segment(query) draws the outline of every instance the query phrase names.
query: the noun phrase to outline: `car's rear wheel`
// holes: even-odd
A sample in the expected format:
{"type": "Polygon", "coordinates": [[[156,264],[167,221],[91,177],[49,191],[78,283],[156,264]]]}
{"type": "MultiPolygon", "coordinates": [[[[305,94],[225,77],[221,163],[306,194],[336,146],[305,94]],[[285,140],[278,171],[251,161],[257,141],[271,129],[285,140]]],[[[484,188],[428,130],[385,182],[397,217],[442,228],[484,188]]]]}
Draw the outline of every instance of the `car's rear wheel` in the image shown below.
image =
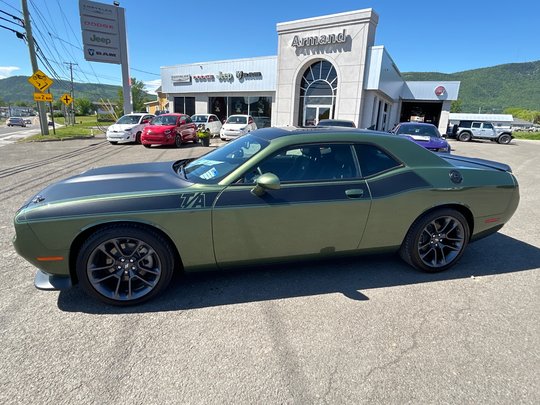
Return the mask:
{"type": "Polygon", "coordinates": [[[470,229],[466,218],[456,210],[450,209],[439,209],[422,216],[415,221],[409,230],[401,246],[400,255],[405,261],[417,269],[429,272],[437,272],[445,270],[451,267],[460,259],[469,240],[470,229]]]}
{"type": "Polygon", "coordinates": [[[174,260],[170,243],[155,231],[134,225],[111,225],[97,231],[88,238],[79,251],[76,264],[76,273],[81,286],[87,294],[109,304],[123,306],[139,304],[156,296],[168,286],[172,277],[174,268],[174,260]]]}
{"type": "Polygon", "coordinates": [[[472,136],[470,132],[461,132],[463,133],[459,134],[458,139],[459,141],[466,142],[470,141],[472,138],[472,136]]]}
{"type": "Polygon", "coordinates": [[[175,140],[175,146],[176,148],[180,148],[182,145],[182,140],[180,136],[178,135],[176,135],[175,140]]]}
{"type": "Polygon", "coordinates": [[[509,144],[511,141],[511,136],[507,134],[502,134],[498,137],[497,142],[500,144],[509,144]]]}

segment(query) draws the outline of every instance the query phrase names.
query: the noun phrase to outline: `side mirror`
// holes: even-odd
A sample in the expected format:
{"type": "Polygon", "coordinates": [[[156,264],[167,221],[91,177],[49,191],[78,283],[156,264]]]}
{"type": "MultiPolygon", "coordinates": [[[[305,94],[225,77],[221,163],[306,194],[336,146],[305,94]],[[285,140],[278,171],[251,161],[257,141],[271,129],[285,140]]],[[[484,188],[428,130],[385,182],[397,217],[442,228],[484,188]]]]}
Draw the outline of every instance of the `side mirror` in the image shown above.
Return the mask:
{"type": "Polygon", "coordinates": [[[276,190],[280,189],[280,181],[278,177],[274,174],[269,172],[262,175],[258,177],[256,181],[256,185],[251,191],[252,194],[256,196],[261,196],[268,190],[276,190]]]}
{"type": "Polygon", "coordinates": [[[184,120],[180,120],[178,125],[185,125],[186,123],[186,121],[184,120]]]}

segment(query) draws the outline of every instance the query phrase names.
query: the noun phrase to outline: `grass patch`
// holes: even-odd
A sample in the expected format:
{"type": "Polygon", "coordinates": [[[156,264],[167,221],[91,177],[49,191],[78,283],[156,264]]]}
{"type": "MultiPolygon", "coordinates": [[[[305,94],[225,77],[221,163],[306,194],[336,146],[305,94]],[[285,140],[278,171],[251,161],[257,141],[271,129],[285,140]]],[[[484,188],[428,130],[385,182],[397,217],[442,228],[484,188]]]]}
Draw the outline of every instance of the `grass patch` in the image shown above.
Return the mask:
{"type": "MultiPolygon", "coordinates": [[[[94,116],[75,116],[76,125],[72,126],[64,126],[56,129],[54,134],[52,127],[49,127],[49,135],[38,134],[24,139],[23,142],[35,142],[57,140],[63,140],[84,138],[91,137],[97,134],[103,133],[109,125],[113,124],[113,122],[97,122],[96,117],[94,116]]],[[[60,125],[65,125],[64,117],[55,117],[55,124],[60,125]]]]}
{"type": "Polygon", "coordinates": [[[540,140],[540,132],[513,132],[512,136],[513,135],[516,139],[539,140],[540,140]]]}

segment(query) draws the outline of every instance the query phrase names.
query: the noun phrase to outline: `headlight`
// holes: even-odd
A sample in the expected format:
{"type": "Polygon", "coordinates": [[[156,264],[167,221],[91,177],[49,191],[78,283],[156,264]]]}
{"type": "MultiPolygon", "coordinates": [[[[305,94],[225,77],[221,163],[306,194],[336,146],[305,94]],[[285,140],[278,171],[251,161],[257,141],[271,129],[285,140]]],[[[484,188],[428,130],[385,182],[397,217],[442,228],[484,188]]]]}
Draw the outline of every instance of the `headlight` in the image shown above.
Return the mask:
{"type": "Polygon", "coordinates": [[[133,128],[126,128],[125,130],[126,132],[130,132],[133,128]]]}

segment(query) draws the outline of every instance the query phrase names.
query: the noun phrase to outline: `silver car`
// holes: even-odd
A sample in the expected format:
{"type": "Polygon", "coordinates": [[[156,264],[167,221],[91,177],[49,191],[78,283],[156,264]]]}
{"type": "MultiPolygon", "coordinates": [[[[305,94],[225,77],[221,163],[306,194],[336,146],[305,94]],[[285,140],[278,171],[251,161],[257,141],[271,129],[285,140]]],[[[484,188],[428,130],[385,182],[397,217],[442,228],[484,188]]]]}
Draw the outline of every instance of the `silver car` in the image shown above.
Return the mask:
{"type": "Polygon", "coordinates": [[[19,117],[9,117],[6,123],[8,127],[15,126],[27,127],[26,126],[26,124],[23,118],[19,117]]]}

